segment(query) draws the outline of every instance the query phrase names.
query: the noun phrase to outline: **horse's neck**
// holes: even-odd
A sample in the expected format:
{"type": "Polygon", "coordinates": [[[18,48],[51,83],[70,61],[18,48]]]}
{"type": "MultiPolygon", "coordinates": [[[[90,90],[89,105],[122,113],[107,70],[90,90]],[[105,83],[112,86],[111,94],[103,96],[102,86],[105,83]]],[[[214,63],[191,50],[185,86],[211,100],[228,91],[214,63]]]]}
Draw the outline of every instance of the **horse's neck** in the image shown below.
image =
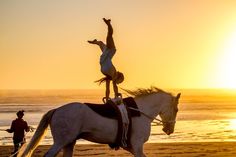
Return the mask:
{"type": "Polygon", "coordinates": [[[146,95],[148,96],[144,96],[137,98],[135,98],[135,100],[139,109],[146,114],[147,114],[152,117],[154,118],[155,117],[160,113],[162,105],[161,107],[161,100],[157,100],[159,99],[157,98],[161,99],[160,98],[156,96],[154,95],[146,95]]]}

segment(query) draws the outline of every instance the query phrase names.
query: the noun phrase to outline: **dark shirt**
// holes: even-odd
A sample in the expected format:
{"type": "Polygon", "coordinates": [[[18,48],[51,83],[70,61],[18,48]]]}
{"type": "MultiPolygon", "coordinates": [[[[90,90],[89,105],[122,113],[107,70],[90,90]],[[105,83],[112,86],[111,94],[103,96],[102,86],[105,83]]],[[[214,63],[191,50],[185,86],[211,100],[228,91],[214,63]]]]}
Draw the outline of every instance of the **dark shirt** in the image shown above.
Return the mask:
{"type": "Polygon", "coordinates": [[[9,132],[14,133],[13,135],[13,139],[18,140],[16,139],[21,140],[24,138],[24,134],[25,130],[27,132],[29,131],[29,127],[27,123],[27,122],[22,119],[16,118],[18,119],[13,120],[11,125],[11,129],[10,127],[9,132]]]}

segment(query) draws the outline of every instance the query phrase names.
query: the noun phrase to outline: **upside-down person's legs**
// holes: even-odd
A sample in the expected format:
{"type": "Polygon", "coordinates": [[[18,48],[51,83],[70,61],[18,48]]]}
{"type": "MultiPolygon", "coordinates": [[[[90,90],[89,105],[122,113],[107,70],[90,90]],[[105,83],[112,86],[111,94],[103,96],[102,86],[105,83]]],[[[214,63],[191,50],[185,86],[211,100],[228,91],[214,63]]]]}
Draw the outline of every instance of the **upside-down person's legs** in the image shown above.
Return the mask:
{"type": "Polygon", "coordinates": [[[97,39],[93,39],[95,40],[88,40],[88,43],[93,44],[95,44],[99,46],[102,51],[103,51],[106,45],[101,41],[97,41],[97,39]]]}
{"type": "Polygon", "coordinates": [[[113,29],[110,22],[112,21],[109,19],[107,19],[103,18],[104,22],[106,23],[108,27],[108,31],[107,35],[106,42],[107,47],[111,49],[115,49],[115,46],[114,41],[112,36],[113,34],[113,29]]]}

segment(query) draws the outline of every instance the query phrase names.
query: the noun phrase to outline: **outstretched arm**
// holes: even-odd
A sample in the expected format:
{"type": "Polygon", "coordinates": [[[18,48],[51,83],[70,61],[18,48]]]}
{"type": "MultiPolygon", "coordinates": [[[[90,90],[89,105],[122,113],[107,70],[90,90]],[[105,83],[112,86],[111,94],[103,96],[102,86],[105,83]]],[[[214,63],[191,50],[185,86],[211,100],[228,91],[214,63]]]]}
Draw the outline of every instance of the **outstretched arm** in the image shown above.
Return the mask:
{"type": "Polygon", "coordinates": [[[25,124],[25,131],[28,132],[30,131],[30,127],[28,125],[26,121],[25,124]]]}
{"type": "Polygon", "coordinates": [[[13,133],[14,131],[14,122],[12,122],[10,129],[7,129],[5,130],[9,133],[13,133]]]}
{"type": "Polygon", "coordinates": [[[115,82],[114,80],[113,82],[113,86],[115,97],[117,97],[121,94],[118,93],[118,88],[116,83],[115,82]]]}
{"type": "Polygon", "coordinates": [[[7,131],[9,133],[13,133],[13,130],[9,129],[4,130],[7,131]]]}
{"type": "Polygon", "coordinates": [[[106,80],[106,94],[105,92],[106,96],[107,101],[109,99],[110,91],[110,80],[106,80]]]}

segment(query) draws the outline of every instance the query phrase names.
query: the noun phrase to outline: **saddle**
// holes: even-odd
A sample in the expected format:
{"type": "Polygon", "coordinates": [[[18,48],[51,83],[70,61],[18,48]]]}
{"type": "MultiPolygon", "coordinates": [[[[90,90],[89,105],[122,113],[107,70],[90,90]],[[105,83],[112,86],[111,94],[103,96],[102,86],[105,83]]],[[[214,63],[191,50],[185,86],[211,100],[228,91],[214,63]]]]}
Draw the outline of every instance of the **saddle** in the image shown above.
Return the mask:
{"type": "MultiPolygon", "coordinates": [[[[114,102],[110,101],[109,101],[105,104],[99,104],[87,103],[83,103],[85,104],[89,107],[95,112],[104,117],[113,119],[117,119],[117,106],[113,106],[115,105],[114,102]]],[[[124,104],[127,108],[127,109],[130,113],[132,118],[133,117],[140,116],[140,112],[135,110],[131,110],[127,107],[131,107],[137,109],[138,109],[137,105],[133,98],[132,97],[128,97],[123,99],[124,104]]]]}
{"type": "MultiPolygon", "coordinates": [[[[121,145],[122,136],[123,126],[121,114],[119,108],[118,110],[118,106],[112,101],[109,101],[105,104],[101,104],[83,103],[85,104],[95,112],[100,115],[107,118],[116,119],[118,122],[118,130],[115,143],[112,143],[108,145],[113,149],[118,150],[121,145]]],[[[133,98],[132,97],[128,97],[123,99],[123,102],[127,110],[128,114],[129,122],[127,142],[128,146],[130,145],[130,139],[132,123],[132,117],[136,117],[140,116],[140,112],[135,110],[130,110],[129,107],[131,107],[137,109],[138,109],[137,105],[133,98]]]]}

